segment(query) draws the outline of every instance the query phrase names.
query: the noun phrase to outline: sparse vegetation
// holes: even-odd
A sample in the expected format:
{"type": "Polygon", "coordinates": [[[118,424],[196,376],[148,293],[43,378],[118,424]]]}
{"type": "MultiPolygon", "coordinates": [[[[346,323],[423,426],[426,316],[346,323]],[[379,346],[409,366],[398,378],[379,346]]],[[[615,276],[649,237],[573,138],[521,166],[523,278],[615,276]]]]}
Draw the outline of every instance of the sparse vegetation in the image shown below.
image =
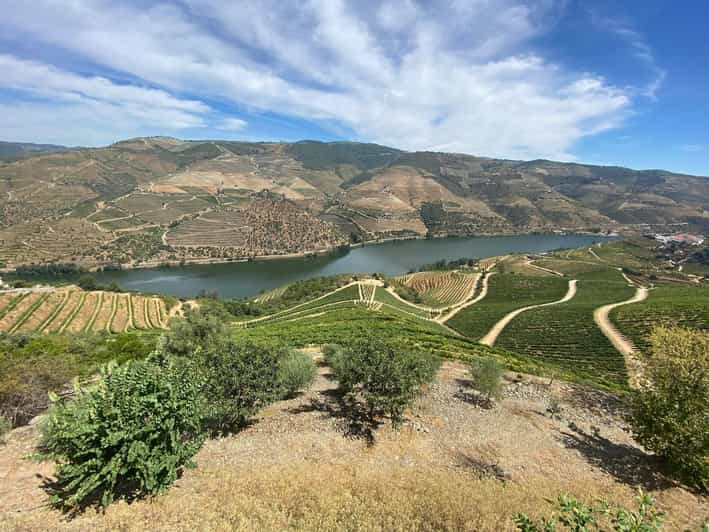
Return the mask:
{"type": "Polygon", "coordinates": [[[475,388],[483,395],[489,405],[493,399],[500,399],[502,392],[502,379],[504,372],[503,368],[495,359],[488,358],[480,361],[476,361],[471,364],[469,371],[474,383],[475,388]]]}

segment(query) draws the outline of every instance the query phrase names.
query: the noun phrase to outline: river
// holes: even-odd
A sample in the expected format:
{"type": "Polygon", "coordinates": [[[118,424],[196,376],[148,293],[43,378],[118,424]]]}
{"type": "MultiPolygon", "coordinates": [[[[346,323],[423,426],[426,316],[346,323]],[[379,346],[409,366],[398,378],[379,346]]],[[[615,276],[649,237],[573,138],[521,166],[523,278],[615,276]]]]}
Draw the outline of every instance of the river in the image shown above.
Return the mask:
{"type": "Polygon", "coordinates": [[[586,246],[605,239],[601,237],[574,235],[522,235],[508,236],[393,241],[354,248],[346,252],[314,257],[204,265],[190,265],[178,267],[108,271],[95,274],[100,283],[117,282],[123,289],[167,294],[182,297],[193,297],[203,290],[216,293],[223,297],[249,297],[273,288],[302,279],[345,273],[381,273],[389,275],[401,274],[441,259],[483,258],[517,252],[543,252],[563,248],[573,248],[586,246]]]}

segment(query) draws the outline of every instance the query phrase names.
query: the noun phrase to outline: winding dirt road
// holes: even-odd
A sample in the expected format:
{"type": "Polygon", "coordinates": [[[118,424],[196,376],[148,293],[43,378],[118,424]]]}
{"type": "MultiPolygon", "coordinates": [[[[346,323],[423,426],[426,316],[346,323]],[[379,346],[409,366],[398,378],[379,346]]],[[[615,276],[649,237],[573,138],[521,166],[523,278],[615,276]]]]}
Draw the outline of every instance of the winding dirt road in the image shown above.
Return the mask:
{"type": "Polygon", "coordinates": [[[498,321],[484,337],[479,342],[484,345],[493,346],[499,335],[514,318],[520,314],[526,311],[538,308],[560,304],[569,301],[576,295],[577,287],[577,280],[570,280],[568,290],[564,297],[556,301],[524,307],[511,312],[498,321]]]}
{"type": "Polygon", "coordinates": [[[635,348],[631,342],[615,327],[609,318],[610,312],[617,307],[644,301],[649,296],[649,290],[644,287],[638,287],[633,297],[627,300],[621,302],[610,304],[597,308],[594,312],[594,321],[616,349],[624,356],[630,379],[631,386],[639,380],[641,363],[635,358],[635,348]]]}

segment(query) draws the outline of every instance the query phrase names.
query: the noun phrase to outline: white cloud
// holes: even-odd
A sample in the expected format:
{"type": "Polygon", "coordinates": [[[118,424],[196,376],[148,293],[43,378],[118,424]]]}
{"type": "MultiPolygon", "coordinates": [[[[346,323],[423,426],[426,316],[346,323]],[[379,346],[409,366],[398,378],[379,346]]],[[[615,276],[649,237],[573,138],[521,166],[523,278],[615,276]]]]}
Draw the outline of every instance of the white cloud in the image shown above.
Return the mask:
{"type": "MultiPolygon", "coordinates": [[[[38,0],[30,5],[19,4],[0,18],[0,32],[20,34],[43,45],[59,47],[83,59],[165,90],[139,89],[137,94],[128,94],[125,87],[100,78],[50,79],[53,92],[98,100],[108,107],[115,98],[133,110],[149,112],[155,101],[166,123],[194,120],[194,128],[211,121],[199,102],[172,97],[169,93],[194,94],[209,100],[225,100],[248,113],[270,112],[349,127],[357,137],[408,149],[442,149],[513,158],[545,157],[571,159],[572,146],[579,139],[620,125],[631,104],[629,91],[611,86],[600,75],[572,73],[527,50],[526,41],[543,32],[556,11],[556,1],[480,0],[461,2],[369,1],[317,0],[295,3],[272,0],[245,0],[233,3],[210,0],[183,0],[180,7],[163,3],[141,10],[132,3],[95,0],[76,0],[70,3],[38,0]]],[[[13,86],[38,90],[47,85],[28,76],[12,81],[13,86]]],[[[215,130],[230,122],[237,130],[243,127],[239,119],[219,118],[215,130]]]]}
{"type": "Polygon", "coordinates": [[[249,124],[244,120],[238,118],[230,117],[225,119],[215,127],[217,128],[215,129],[231,131],[236,131],[243,130],[249,124]]]}
{"type": "Polygon", "coordinates": [[[642,95],[655,100],[657,97],[657,93],[664,83],[667,76],[667,72],[658,66],[653,50],[647,43],[645,37],[638,31],[634,29],[629,25],[621,21],[599,16],[592,12],[591,13],[592,20],[599,26],[615,34],[626,42],[630,46],[632,53],[649,71],[651,75],[650,81],[645,84],[640,91],[642,95]]]}

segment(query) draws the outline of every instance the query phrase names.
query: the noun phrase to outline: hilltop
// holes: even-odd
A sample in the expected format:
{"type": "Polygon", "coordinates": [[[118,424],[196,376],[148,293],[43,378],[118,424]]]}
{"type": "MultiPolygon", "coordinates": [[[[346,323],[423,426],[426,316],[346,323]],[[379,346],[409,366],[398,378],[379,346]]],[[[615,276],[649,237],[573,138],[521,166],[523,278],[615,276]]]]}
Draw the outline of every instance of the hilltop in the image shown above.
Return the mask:
{"type": "Polygon", "coordinates": [[[104,148],[81,148],[39,153],[0,164],[0,260],[6,267],[47,262],[75,262],[88,267],[154,265],[165,262],[234,260],[260,256],[322,252],[353,243],[382,239],[566,231],[640,231],[677,229],[705,232],[709,227],[709,179],[655,170],[644,171],[541,160],[524,162],[436,152],[407,152],[374,144],[346,142],[282,142],[186,141],[165,137],[127,139],[104,148]]]}

